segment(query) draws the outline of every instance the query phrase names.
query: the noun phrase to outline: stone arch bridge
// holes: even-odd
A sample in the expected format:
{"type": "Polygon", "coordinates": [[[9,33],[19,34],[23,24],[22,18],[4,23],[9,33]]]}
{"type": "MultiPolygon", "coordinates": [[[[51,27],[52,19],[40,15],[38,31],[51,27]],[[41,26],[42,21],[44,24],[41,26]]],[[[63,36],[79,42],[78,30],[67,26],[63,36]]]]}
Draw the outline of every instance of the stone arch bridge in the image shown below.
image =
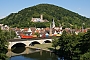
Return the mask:
{"type": "Polygon", "coordinates": [[[31,43],[35,42],[39,42],[37,43],[42,44],[46,42],[46,41],[51,42],[52,42],[52,39],[48,39],[50,38],[46,39],[17,39],[9,40],[8,50],[9,49],[11,49],[13,45],[14,46],[16,44],[21,43],[25,45],[25,47],[29,47],[31,43]]]}

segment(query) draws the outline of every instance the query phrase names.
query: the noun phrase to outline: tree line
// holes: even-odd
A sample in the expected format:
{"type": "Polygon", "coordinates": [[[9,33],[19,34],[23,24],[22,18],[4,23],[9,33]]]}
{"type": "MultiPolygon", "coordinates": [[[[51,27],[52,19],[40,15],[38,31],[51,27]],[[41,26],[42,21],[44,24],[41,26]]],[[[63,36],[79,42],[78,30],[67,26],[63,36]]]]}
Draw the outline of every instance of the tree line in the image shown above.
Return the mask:
{"type": "Polygon", "coordinates": [[[8,40],[11,39],[12,39],[16,36],[14,31],[9,31],[3,30],[2,31],[0,27],[0,60],[7,60],[8,58],[6,55],[8,48],[7,50],[8,46],[8,40]]]}
{"type": "Polygon", "coordinates": [[[60,38],[56,39],[58,38],[54,38],[53,42],[52,42],[54,47],[57,48],[55,47],[59,46],[61,47],[57,50],[56,50],[59,57],[63,57],[68,60],[90,60],[90,30],[86,33],[79,33],[79,35],[73,34],[68,34],[64,31],[62,35],[61,34],[60,38]]]}

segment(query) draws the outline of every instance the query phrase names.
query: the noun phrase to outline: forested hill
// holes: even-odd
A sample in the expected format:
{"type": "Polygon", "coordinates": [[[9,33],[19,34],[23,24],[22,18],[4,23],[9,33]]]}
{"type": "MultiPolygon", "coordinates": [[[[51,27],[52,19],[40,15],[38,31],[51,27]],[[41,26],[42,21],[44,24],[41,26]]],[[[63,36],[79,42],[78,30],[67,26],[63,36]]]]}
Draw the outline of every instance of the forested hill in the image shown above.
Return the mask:
{"type": "Polygon", "coordinates": [[[83,23],[84,27],[90,27],[90,18],[87,18],[78,14],[78,13],[73,12],[64,8],[50,4],[40,4],[35,6],[34,6],[23,9],[17,13],[12,13],[8,16],[0,20],[0,23],[6,24],[13,27],[49,27],[49,25],[51,22],[54,17],[54,19],[57,27],[58,26],[59,26],[60,23],[63,27],[71,27],[76,28],[74,27],[80,28],[82,25],[83,23]],[[38,23],[31,22],[31,18],[33,17],[37,18],[40,17],[41,14],[43,14],[45,20],[46,18],[49,22],[42,23],[38,22],[38,23]]]}

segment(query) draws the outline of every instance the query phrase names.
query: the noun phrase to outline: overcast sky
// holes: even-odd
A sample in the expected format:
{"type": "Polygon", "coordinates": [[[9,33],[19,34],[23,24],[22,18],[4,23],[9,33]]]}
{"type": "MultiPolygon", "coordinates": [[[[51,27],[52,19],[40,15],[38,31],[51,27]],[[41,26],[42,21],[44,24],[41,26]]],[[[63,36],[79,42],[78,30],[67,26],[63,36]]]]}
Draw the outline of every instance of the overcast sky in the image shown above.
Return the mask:
{"type": "Polygon", "coordinates": [[[0,18],[2,18],[9,15],[11,13],[15,13],[25,8],[33,6],[39,4],[45,3],[49,4],[53,4],[64,8],[77,13],[83,16],[90,18],[90,0],[0,0],[0,18]]]}

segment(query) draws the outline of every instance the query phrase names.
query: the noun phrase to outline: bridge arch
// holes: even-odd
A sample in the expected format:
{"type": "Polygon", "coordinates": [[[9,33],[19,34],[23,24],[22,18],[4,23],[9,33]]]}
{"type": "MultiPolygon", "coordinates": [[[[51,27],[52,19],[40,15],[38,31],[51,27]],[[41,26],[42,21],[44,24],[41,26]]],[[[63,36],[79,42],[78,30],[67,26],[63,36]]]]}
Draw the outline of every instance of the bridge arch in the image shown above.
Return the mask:
{"type": "Polygon", "coordinates": [[[37,41],[33,41],[28,45],[30,46],[34,46],[35,44],[39,44],[41,43],[37,41]]]}
{"type": "Polygon", "coordinates": [[[24,47],[27,46],[23,43],[18,43],[14,44],[11,48],[12,52],[16,53],[20,53],[24,52],[26,48],[24,47]]]}
{"type": "Polygon", "coordinates": [[[12,50],[11,49],[14,45],[19,44],[25,45],[25,47],[28,47],[29,45],[29,41],[17,41],[13,42],[9,42],[9,43],[8,49],[12,50]]]}
{"type": "Polygon", "coordinates": [[[25,46],[27,45],[23,43],[17,43],[15,44],[11,47],[11,48],[15,46],[17,47],[18,45],[18,47],[25,46]]]}
{"type": "Polygon", "coordinates": [[[24,43],[18,42],[14,44],[12,44],[11,48],[18,45],[19,46],[26,46],[26,44],[24,43]]]}
{"type": "Polygon", "coordinates": [[[52,41],[52,39],[44,39],[44,43],[51,43],[52,41]]]}
{"type": "Polygon", "coordinates": [[[44,43],[51,43],[51,41],[49,40],[45,40],[44,43]]]}

